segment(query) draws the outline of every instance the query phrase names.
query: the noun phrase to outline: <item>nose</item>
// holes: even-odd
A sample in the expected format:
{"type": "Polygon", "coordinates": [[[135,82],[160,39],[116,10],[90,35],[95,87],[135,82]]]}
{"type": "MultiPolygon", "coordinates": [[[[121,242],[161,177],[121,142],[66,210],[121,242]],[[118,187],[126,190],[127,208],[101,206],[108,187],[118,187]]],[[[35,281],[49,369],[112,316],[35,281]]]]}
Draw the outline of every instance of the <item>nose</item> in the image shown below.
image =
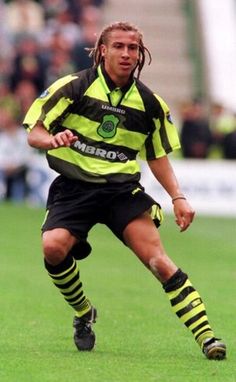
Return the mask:
{"type": "Polygon", "coordinates": [[[125,57],[129,57],[129,48],[125,46],[122,51],[122,56],[125,57]]]}

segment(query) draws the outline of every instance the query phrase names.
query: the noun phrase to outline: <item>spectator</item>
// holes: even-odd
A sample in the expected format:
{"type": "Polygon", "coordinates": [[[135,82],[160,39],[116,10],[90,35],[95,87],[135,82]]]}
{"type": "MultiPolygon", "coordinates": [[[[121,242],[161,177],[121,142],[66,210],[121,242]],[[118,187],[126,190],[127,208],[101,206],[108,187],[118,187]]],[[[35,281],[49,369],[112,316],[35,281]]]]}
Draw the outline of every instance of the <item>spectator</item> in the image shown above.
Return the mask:
{"type": "Polygon", "coordinates": [[[231,112],[221,103],[214,102],[211,106],[211,116],[210,116],[212,135],[213,133],[214,142],[220,150],[222,156],[226,159],[236,159],[236,145],[235,140],[236,120],[236,116],[231,112]]]}
{"type": "Polygon", "coordinates": [[[83,13],[85,8],[90,7],[94,7],[98,9],[100,9],[104,3],[104,0],[70,0],[69,5],[70,11],[73,16],[74,14],[74,19],[77,23],[81,24],[81,21],[83,13]]]}
{"type": "MultiPolygon", "coordinates": [[[[86,67],[92,62],[84,48],[93,46],[96,37],[95,35],[100,28],[99,24],[101,17],[100,7],[103,3],[103,0],[46,0],[39,1],[29,0],[14,0],[7,2],[0,0],[0,37],[1,41],[0,66],[0,80],[5,80],[9,81],[13,92],[20,81],[24,80],[31,81],[36,88],[37,93],[41,93],[48,83],[46,76],[49,75],[53,82],[57,72],[55,69],[55,61],[63,61],[63,70],[71,71],[75,65],[75,71],[79,67],[86,67]],[[55,60],[52,57],[55,52],[56,44],[59,49],[67,49],[67,51],[60,55],[57,51],[55,60]],[[76,51],[73,55],[75,44],[76,46],[76,51]]],[[[63,71],[58,71],[60,77],[63,71]]]]}
{"type": "MultiPolygon", "coordinates": [[[[5,108],[10,109],[11,113],[17,118],[19,117],[20,109],[20,105],[16,99],[14,94],[12,93],[7,80],[1,80],[0,83],[0,109],[2,112],[5,108]]],[[[2,123],[0,123],[0,131],[1,129],[2,123]]]]}
{"type": "Polygon", "coordinates": [[[73,19],[73,15],[70,13],[68,8],[63,8],[58,11],[51,17],[47,19],[46,26],[41,37],[41,44],[46,47],[51,45],[55,35],[62,35],[69,50],[72,50],[74,46],[80,39],[81,33],[80,26],[76,23],[75,23],[73,19]]]}
{"type": "Polygon", "coordinates": [[[236,159],[236,124],[235,126],[235,130],[230,133],[226,134],[226,135],[223,140],[222,147],[223,151],[223,155],[225,159],[236,159]]]}
{"type": "Polygon", "coordinates": [[[29,80],[20,80],[16,85],[14,95],[15,93],[15,98],[17,101],[19,105],[20,109],[20,122],[21,122],[26,112],[29,108],[33,101],[37,96],[38,95],[37,90],[33,82],[29,80]]]}
{"type": "MultiPolygon", "coordinates": [[[[42,6],[44,10],[44,15],[46,22],[49,20],[54,18],[58,12],[64,11],[68,6],[68,0],[42,0],[42,6]]],[[[69,2],[70,4],[72,0],[70,0],[69,2]]],[[[80,0],[75,0],[78,1],[80,2],[80,0]]]]}
{"type": "Polygon", "coordinates": [[[43,52],[42,53],[45,64],[44,68],[45,82],[46,88],[52,82],[59,78],[59,77],[75,71],[75,67],[74,63],[72,59],[71,47],[62,31],[58,30],[53,33],[47,41],[43,48],[43,52]]]}
{"type": "Polygon", "coordinates": [[[26,34],[19,37],[17,44],[17,48],[15,57],[12,64],[12,72],[10,78],[11,87],[13,91],[14,91],[18,83],[23,80],[27,80],[32,82],[36,88],[38,93],[41,93],[45,86],[45,63],[42,56],[41,52],[41,48],[37,40],[34,36],[26,34]]]}
{"type": "Polygon", "coordinates": [[[26,133],[23,128],[20,128],[15,114],[11,108],[5,106],[0,108],[0,181],[0,199],[5,200],[11,200],[16,202],[23,201],[27,194],[27,184],[26,182],[27,166],[31,152],[27,144],[26,133]]]}
{"type": "Polygon", "coordinates": [[[236,114],[232,115],[232,127],[230,132],[226,133],[223,139],[222,146],[223,153],[223,157],[226,159],[236,159],[236,114]]]}
{"type": "Polygon", "coordinates": [[[0,51],[0,82],[1,84],[5,83],[8,87],[11,71],[12,63],[11,57],[8,56],[4,51],[4,44],[3,47],[3,51],[0,51]]]}
{"type": "Polygon", "coordinates": [[[100,11],[97,7],[93,6],[87,6],[83,8],[81,16],[81,39],[75,46],[72,53],[73,60],[76,66],[76,70],[82,70],[92,66],[93,62],[91,57],[86,49],[93,47],[95,43],[97,38],[97,34],[100,28],[100,24],[101,16],[100,11]]]}
{"type": "Polygon", "coordinates": [[[186,104],[182,110],[182,123],[180,136],[182,148],[182,153],[185,158],[195,158],[204,159],[208,157],[210,148],[212,143],[212,136],[208,119],[205,114],[201,102],[197,100],[186,104]]]}
{"type": "Polygon", "coordinates": [[[44,9],[40,3],[33,0],[12,0],[7,4],[6,13],[6,24],[13,38],[24,33],[37,35],[44,27],[44,9]]]}
{"type": "Polygon", "coordinates": [[[46,73],[46,84],[47,86],[59,78],[68,74],[75,71],[75,66],[73,62],[72,61],[70,51],[67,50],[69,49],[57,49],[53,51],[52,52],[49,61],[46,73]]]}
{"type": "MultiPolygon", "coordinates": [[[[1,51],[1,57],[5,59],[11,56],[12,52],[12,44],[11,37],[9,31],[9,27],[7,23],[6,22],[6,15],[7,7],[6,3],[2,0],[0,0],[0,31],[1,51]]],[[[0,67],[0,72],[2,76],[2,73],[1,69],[0,67]]]]}

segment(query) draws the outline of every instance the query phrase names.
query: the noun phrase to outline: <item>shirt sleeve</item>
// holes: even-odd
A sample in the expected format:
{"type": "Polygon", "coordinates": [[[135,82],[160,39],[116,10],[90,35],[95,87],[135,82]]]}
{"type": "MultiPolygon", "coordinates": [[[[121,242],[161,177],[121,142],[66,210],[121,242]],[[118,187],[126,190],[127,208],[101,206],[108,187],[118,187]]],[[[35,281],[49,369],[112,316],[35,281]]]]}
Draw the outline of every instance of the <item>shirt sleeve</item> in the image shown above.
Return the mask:
{"type": "Polygon", "coordinates": [[[46,129],[50,131],[55,121],[59,121],[62,120],[68,108],[73,102],[73,93],[71,83],[73,79],[78,78],[77,76],[68,75],[60,79],[55,82],[38,97],[33,103],[29,109],[23,121],[23,126],[29,131],[33,128],[37,121],[42,121],[46,129]]]}
{"type": "Polygon", "coordinates": [[[156,95],[154,96],[159,104],[159,116],[152,119],[153,128],[145,141],[139,154],[140,158],[144,160],[151,160],[165,156],[171,152],[180,148],[180,143],[178,134],[176,126],[172,122],[170,111],[168,106],[160,96],[156,95]]]}

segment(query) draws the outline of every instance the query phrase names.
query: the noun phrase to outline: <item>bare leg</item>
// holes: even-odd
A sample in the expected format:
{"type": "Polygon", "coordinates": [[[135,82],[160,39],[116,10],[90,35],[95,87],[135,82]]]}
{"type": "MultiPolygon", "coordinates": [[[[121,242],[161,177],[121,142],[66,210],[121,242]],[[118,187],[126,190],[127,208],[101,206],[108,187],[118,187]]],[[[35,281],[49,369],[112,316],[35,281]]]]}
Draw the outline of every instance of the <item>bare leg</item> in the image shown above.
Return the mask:
{"type": "Polygon", "coordinates": [[[73,236],[71,234],[68,230],[60,228],[55,228],[57,229],[50,230],[43,233],[43,249],[45,260],[50,264],[55,266],[62,262],[66,257],[69,251],[72,247],[78,240],[73,236]]]}
{"type": "Polygon", "coordinates": [[[225,344],[216,339],[209,323],[204,304],[199,294],[193,286],[185,273],[175,265],[166,253],[161,241],[160,236],[151,218],[146,212],[129,223],[124,230],[123,235],[125,242],[142,262],[154,275],[162,284],[171,304],[172,310],[192,333],[196,341],[208,359],[224,359],[226,354],[226,349],[225,344]]]}
{"type": "Polygon", "coordinates": [[[167,281],[176,272],[178,268],[173,262],[167,255],[161,241],[159,233],[154,224],[148,213],[146,213],[130,222],[125,229],[123,235],[124,239],[126,243],[133,251],[143,263],[154,275],[159,281],[163,283],[167,281]]]}
{"type": "Polygon", "coordinates": [[[88,312],[91,308],[91,304],[85,295],[84,295],[82,283],[80,279],[80,274],[78,265],[73,257],[69,253],[70,250],[77,241],[77,240],[67,229],[57,228],[43,233],[43,248],[45,260],[45,266],[49,275],[56,287],[60,290],[66,301],[76,312],[79,317],[88,312]]]}

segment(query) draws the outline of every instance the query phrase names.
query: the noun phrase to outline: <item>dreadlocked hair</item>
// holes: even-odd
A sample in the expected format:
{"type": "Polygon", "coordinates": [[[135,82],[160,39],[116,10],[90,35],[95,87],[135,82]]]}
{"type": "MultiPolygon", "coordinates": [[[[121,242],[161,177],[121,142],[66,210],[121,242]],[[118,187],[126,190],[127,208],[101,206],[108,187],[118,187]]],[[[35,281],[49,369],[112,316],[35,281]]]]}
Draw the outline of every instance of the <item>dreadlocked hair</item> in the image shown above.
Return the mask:
{"type": "Polygon", "coordinates": [[[137,78],[139,78],[146,61],[146,55],[148,55],[149,60],[148,65],[150,65],[152,58],[150,51],[145,46],[143,42],[143,34],[139,31],[137,27],[127,22],[116,22],[111,24],[110,24],[102,30],[102,31],[95,44],[94,48],[86,48],[89,52],[89,56],[93,58],[94,67],[97,67],[103,60],[101,52],[100,46],[107,43],[110,33],[115,30],[130,31],[137,33],[139,40],[139,57],[138,62],[136,67],[137,71],[137,78]]]}

